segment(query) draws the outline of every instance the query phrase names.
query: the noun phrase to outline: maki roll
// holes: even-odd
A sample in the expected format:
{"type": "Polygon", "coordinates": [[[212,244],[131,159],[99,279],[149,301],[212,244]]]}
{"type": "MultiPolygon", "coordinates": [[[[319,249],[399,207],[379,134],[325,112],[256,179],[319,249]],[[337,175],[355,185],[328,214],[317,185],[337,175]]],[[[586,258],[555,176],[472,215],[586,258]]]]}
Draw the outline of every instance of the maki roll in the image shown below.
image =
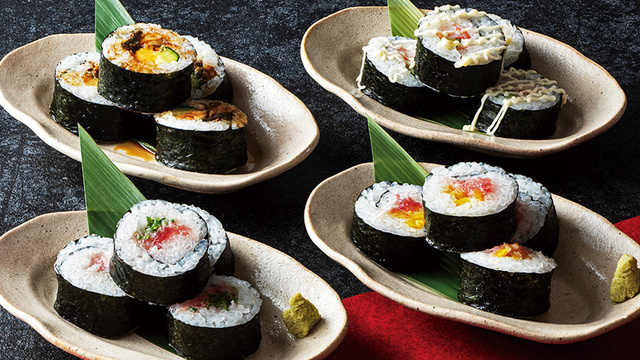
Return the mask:
{"type": "Polygon", "coordinates": [[[156,159],[159,163],[173,168],[204,173],[224,173],[244,165],[247,161],[247,116],[239,109],[233,105],[221,101],[201,99],[191,100],[184,105],[169,111],[156,114],[156,159]]]}
{"type": "Polygon", "coordinates": [[[418,79],[428,86],[442,93],[458,96],[473,96],[481,94],[486,88],[493,85],[498,79],[502,70],[502,61],[504,52],[507,46],[502,28],[485,13],[474,9],[464,9],[459,6],[444,5],[436,8],[420,20],[414,34],[418,38],[415,61],[415,73],[418,79]]]}
{"type": "Polygon", "coordinates": [[[71,242],[60,251],[54,264],[54,268],[58,282],[58,288],[54,304],[54,308],[61,317],[83,329],[99,336],[110,338],[122,336],[132,331],[135,327],[133,317],[138,301],[130,297],[121,289],[115,283],[109,275],[109,262],[113,253],[113,239],[92,235],[71,242]]]}
{"type": "Polygon", "coordinates": [[[196,50],[190,42],[175,32],[162,28],[158,25],[138,23],[121,27],[115,30],[103,41],[100,62],[100,79],[97,90],[101,95],[123,108],[139,112],[154,113],[169,110],[188,99],[191,92],[191,76],[196,58],[196,50]]]}
{"type": "Polygon", "coordinates": [[[390,270],[406,272],[426,270],[435,266],[439,257],[439,252],[429,246],[425,240],[424,225],[424,215],[421,197],[421,187],[416,185],[392,183],[384,181],[375,184],[362,191],[355,204],[351,237],[355,245],[368,257],[390,270]]]}
{"type": "Polygon", "coordinates": [[[248,282],[233,277],[213,275],[209,280],[204,290],[192,299],[170,306],[168,312],[168,336],[169,344],[183,357],[194,360],[206,360],[210,359],[227,360],[243,359],[252,354],[258,349],[262,338],[260,326],[259,312],[262,302],[260,295],[248,282]]]}
{"type": "Polygon", "coordinates": [[[189,36],[183,36],[195,47],[197,54],[197,59],[194,64],[194,71],[191,76],[192,86],[191,95],[191,99],[197,99],[204,98],[231,102],[233,98],[233,89],[222,59],[211,46],[195,37],[189,36]]]}
{"type": "Polygon", "coordinates": [[[541,315],[550,309],[550,297],[551,278],[556,265],[553,259],[546,257],[541,253],[516,244],[503,244],[484,251],[471,252],[461,254],[460,289],[458,296],[459,301],[479,309],[506,316],[521,317],[532,317],[541,315]]]}
{"type": "Polygon", "coordinates": [[[504,55],[503,70],[512,67],[519,69],[530,69],[531,65],[531,58],[526,46],[524,36],[521,30],[510,21],[502,18],[494,14],[486,14],[500,26],[501,26],[507,45],[504,55]]]}
{"type": "Polygon", "coordinates": [[[218,275],[234,275],[235,269],[235,262],[234,258],[228,237],[221,223],[217,218],[206,211],[195,206],[187,206],[191,209],[197,212],[205,221],[209,235],[210,243],[208,253],[213,272],[218,275]]]}
{"type": "Polygon", "coordinates": [[[499,82],[486,90],[479,107],[470,125],[465,126],[464,130],[481,131],[489,135],[522,139],[539,139],[547,137],[554,133],[561,108],[566,102],[566,92],[557,86],[557,82],[543,77],[533,70],[520,70],[511,68],[501,76],[499,82]]]}
{"type": "Polygon", "coordinates": [[[128,128],[139,121],[139,115],[117,107],[110,101],[97,93],[100,54],[93,52],[85,52],[70,55],[64,58],[55,68],[55,84],[52,102],[50,106],[50,114],[52,118],[66,129],[76,134],[78,134],[78,123],[98,142],[117,142],[129,138],[128,128]]]}
{"type": "Polygon", "coordinates": [[[515,178],[500,168],[481,163],[467,163],[463,162],[447,167],[437,167],[426,177],[422,192],[425,216],[425,230],[427,242],[437,249],[445,251],[464,252],[482,250],[510,240],[516,231],[516,202],[518,191],[518,185],[515,178]]]}
{"type": "Polygon", "coordinates": [[[402,37],[379,37],[371,39],[363,49],[364,53],[360,73],[357,79],[358,88],[366,95],[385,105],[403,113],[418,114],[429,111],[438,106],[442,106],[442,100],[445,100],[445,95],[439,93],[428,87],[415,77],[413,73],[414,61],[416,50],[416,40],[402,37]]]}
{"type": "Polygon", "coordinates": [[[521,175],[514,175],[518,184],[519,191],[516,206],[517,229],[515,234],[510,242],[524,245],[535,250],[540,251],[548,257],[552,256],[558,244],[559,230],[559,222],[551,194],[546,187],[528,177],[521,175]]]}
{"type": "Polygon", "coordinates": [[[208,253],[210,241],[206,222],[197,212],[184,205],[180,205],[158,200],[145,200],[134,205],[118,222],[114,237],[114,256],[112,257],[109,271],[114,281],[128,294],[138,299],[158,305],[168,305],[188,299],[199,293],[206,283],[212,270],[208,253]]]}

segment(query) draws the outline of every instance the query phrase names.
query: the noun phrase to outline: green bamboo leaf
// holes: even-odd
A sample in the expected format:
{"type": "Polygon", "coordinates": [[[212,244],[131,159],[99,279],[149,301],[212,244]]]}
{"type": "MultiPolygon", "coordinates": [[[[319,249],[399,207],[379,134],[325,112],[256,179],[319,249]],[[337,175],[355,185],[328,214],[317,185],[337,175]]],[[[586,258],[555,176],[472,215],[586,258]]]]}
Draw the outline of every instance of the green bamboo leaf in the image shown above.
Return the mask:
{"type": "Polygon", "coordinates": [[[419,185],[423,185],[425,179],[428,174],[426,170],[419,165],[393,138],[368,116],[368,124],[371,146],[374,168],[374,177],[376,182],[385,181],[395,181],[401,183],[407,183],[419,185]]]}
{"type": "Polygon", "coordinates": [[[415,39],[414,31],[417,29],[419,20],[424,17],[424,13],[417,8],[410,0],[387,0],[389,17],[392,35],[406,37],[415,39]]]}
{"type": "Polygon", "coordinates": [[[463,126],[469,125],[469,115],[459,110],[455,109],[451,109],[450,111],[430,115],[429,118],[417,117],[419,119],[453,128],[462,130],[463,126]]]}
{"type": "Polygon", "coordinates": [[[132,205],[145,199],[145,198],[130,180],[112,163],[87,132],[79,125],[79,133],[81,153],[82,167],[89,232],[107,237],[113,237],[117,222],[129,209],[132,205]]]}
{"type": "Polygon", "coordinates": [[[96,51],[100,52],[102,41],[114,30],[119,27],[126,25],[133,24],[134,21],[119,0],[95,0],[95,43],[96,51]]]}

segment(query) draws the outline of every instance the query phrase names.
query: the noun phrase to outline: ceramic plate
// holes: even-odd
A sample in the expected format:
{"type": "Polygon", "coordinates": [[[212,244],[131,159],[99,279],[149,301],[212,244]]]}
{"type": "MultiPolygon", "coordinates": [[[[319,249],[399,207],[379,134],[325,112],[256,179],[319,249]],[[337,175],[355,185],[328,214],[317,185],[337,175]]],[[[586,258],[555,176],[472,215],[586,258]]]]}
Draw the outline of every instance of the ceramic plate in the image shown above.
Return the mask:
{"type": "MultiPolygon", "coordinates": [[[[160,359],[183,359],[134,334],[114,340],[97,337],[75,326],[59,317],[53,308],[57,286],[57,282],[53,267],[58,251],[69,242],[87,234],[86,212],[62,212],[39,216],[9,231],[0,238],[0,304],[15,316],[29,324],[47,340],[62,349],[85,359],[151,360],[160,359]]],[[[260,313],[263,339],[257,352],[247,359],[322,359],[338,346],[346,332],[347,321],[346,312],[338,295],[327,283],[289,256],[262,243],[228,232],[236,263],[236,276],[250,282],[262,295],[263,305],[260,313]],[[297,291],[316,305],[323,318],[305,339],[297,339],[287,333],[280,313],[288,307],[288,298],[297,291]]]]}
{"type": "Polygon", "coordinates": [[[362,61],[362,48],[372,37],[391,35],[387,7],[357,7],[343,10],[318,21],[308,29],[302,41],[301,50],[302,61],[308,73],[323,87],[341,98],[363,116],[369,115],[378,123],[387,128],[406,135],[429,140],[447,143],[498,156],[524,158],[541,156],[564,150],[590,139],[610,128],[622,115],[626,107],[626,97],[619,85],[607,71],[574,49],[547,36],[523,29],[526,44],[532,57],[533,68],[546,77],[557,80],[559,85],[567,91],[570,99],[561,113],[556,132],[546,140],[522,140],[494,137],[471,133],[424,121],[408,116],[384,106],[360,92],[355,84],[362,61]]]}
{"type": "MultiPolygon", "coordinates": [[[[640,296],[620,304],[612,305],[609,299],[609,286],[619,258],[624,253],[640,258],[640,246],[604,218],[581,206],[558,196],[553,196],[560,223],[560,240],[554,258],[558,265],[553,275],[551,289],[551,308],[545,315],[528,320],[510,318],[475,309],[427,290],[423,287],[409,282],[373,262],[359,251],[350,239],[350,230],[355,202],[361,191],[373,183],[373,165],[369,163],[355,166],[324,181],[310,195],[305,208],[305,224],[311,238],[319,248],[334,260],[344,266],[371,289],[399,303],[425,313],[544,343],[568,343],[583,340],[603,333],[628,322],[640,316],[640,296]]],[[[429,170],[436,165],[426,163],[422,166],[429,170]]]]}
{"type": "MultiPolygon", "coordinates": [[[[317,144],[319,132],[312,114],[300,100],[271,78],[252,68],[227,58],[223,58],[234,88],[234,104],[246,113],[249,119],[248,138],[249,163],[229,174],[215,175],[191,172],[169,168],[152,160],[146,161],[142,157],[126,155],[115,151],[113,145],[100,146],[120,170],[126,174],[148,179],[179,188],[204,193],[228,193],[273,177],[295,166],[308,156],[317,144]]],[[[78,137],[67,131],[50,118],[48,113],[53,93],[55,67],[60,60],[72,53],[94,50],[94,34],[61,34],[49,36],[24,46],[8,54],[0,63],[0,103],[8,113],[32,129],[44,142],[73,159],[80,160],[80,153],[78,137]]]]}

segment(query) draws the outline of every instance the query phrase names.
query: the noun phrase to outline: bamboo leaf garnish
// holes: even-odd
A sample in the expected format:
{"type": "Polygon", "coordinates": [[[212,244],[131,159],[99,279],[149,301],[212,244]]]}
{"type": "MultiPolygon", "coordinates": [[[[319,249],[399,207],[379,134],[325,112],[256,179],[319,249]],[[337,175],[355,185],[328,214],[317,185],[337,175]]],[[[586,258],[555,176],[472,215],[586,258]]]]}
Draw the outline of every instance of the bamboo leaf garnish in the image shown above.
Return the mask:
{"type": "Polygon", "coordinates": [[[107,237],[113,237],[116,225],[119,220],[129,209],[132,205],[146,199],[130,180],[112,163],[87,132],[79,125],[79,132],[83,178],[89,230],[90,234],[96,234],[107,237]]]}
{"type": "Polygon", "coordinates": [[[134,21],[119,0],[95,0],[95,43],[96,51],[100,52],[102,41],[114,30],[119,27],[126,25],[133,24],[134,21]]]}
{"type": "Polygon", "coordinates": [[[395,36],[400,36],[415,39],[414,31],[418,28],[418,22],[425,14],[417,8],[410,0],[387,0],[389,17],[392,35],[395,36]]]}

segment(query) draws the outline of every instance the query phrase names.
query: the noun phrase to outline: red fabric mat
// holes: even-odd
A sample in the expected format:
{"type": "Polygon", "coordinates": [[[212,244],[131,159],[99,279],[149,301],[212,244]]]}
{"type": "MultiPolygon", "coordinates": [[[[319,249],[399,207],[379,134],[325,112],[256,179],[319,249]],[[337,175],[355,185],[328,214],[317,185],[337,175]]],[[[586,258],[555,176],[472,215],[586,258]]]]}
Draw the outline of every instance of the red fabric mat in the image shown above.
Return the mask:
{"type": "MultiPolygon", "coordinates": [[[[341,344],[327,359],[332,360],[346,360],[365,359],[369,360],[450,359],[510,359],[617,359],[640,359],[640,349],[637,344],[640,333],[640,319],[597,337],[577,343],[562,345],[543,344],[428,315],[402,306],[374,292],[370,292],[342,300],[348,313],[349,327],[346,337],[341,344]]],[[[640,216],[616,224],[616,226],[636,241],[640,242],[640,216]]]]}

